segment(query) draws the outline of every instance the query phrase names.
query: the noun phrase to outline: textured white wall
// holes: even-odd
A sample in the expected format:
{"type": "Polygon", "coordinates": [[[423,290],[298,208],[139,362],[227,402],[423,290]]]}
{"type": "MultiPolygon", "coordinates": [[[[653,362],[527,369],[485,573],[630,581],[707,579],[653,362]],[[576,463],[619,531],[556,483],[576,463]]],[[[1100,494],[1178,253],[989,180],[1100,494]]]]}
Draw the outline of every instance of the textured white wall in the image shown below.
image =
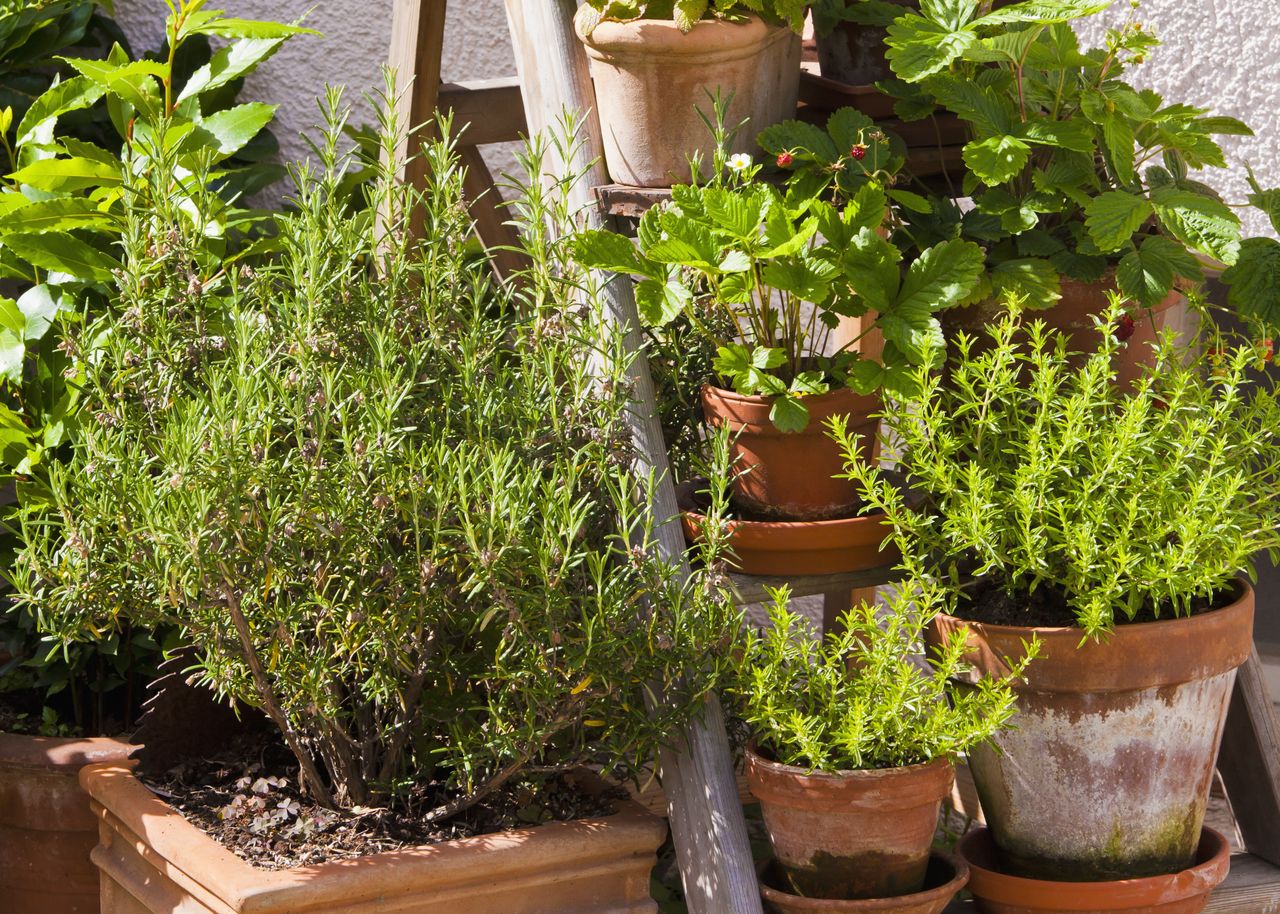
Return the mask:
{"type": "MultiPolygon", "coordinates": [[[[1163,93],[1168,101],[1184,101],[1242,119],[1256,130],[1257,138],[1223,138],[1230,160],[1237,165],[1231,174],[1211,178],[1233,202],[1244,201],[1243,161],[1251,162],[1262,181],[1280,185],[1280,0],[1146,0],[1138,16],[1166,42],[1132,78],[1163,93]]],[[[253,80],[248,90],[253,97],[281,104],[277,133],[288,157],[299,157],[306,151],[297,134],[317,120],[314,100],[326,82],[347,85],[351,101],[380,84],[377,70],[386,57],[390,31],[391,0],[223,0],[219,4],[238,16],[291,20],[312,9],[307,23],[324,33],[324,38],[302,38],[289,43],[253,80]]],[[[501,0],[453,0],[446,39],[444,79],[457,80],[511,75],[515,72],[501,0]]],[[[159,44],[165,10],[162,0],[117,0],[118,16],[140,47],[149,48],[159,44]]],[[[1085,27],[1086,41],[1101,42],[1103,29],[1130,14],[1127,0],[1118,0],[1115,7],[1085,27]]],[[[1261,217],[1246,218],[1250,231],[1270,231],[1261,217]]]]}

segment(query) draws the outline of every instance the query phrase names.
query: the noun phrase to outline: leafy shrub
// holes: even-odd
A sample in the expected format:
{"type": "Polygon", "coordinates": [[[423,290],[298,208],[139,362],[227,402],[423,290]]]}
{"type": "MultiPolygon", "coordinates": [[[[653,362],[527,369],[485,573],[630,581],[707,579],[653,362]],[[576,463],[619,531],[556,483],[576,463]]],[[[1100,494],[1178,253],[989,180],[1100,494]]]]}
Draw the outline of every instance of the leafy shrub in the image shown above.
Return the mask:
{"type": "Polygon", "coordinates": [[[770,624],[761,634],[751,629],[730,690],[737,712],[750,727],[760,749],[779,763],[828,772],[908,766],[959,754],[999,733],[1015,714],[1012,686],[1036,654],[1036,643],[1028,644],[1024,657],[1002,678],[982,677],[975,687],[957,687],[954,679],[965,670],[965,633],[956,631],[932,657],[928,671],[913,659],[921,653],[923,630],[935,613],[955,597],[937,581],[908,577],[883,612],[863,602],[841,616],[836,630],[819,639],[788,609],[786,591],[777,592],[769,610],[770,624]]]}
{"type": "Polygon", "coordinates": [[[1026,607],[1030,596],[1045,591],[1064,599],[1087,635],[1099,637],[1119,622],[1187,614],[1222,594],[1236,574],[1251,574],[1255,554],[1280,548],[1280,390],[1250,375],[1265,354],[1252,342],[1211,337],[1204,353],[1179,347],[1167,336],[1157,348],[1158,363],[1129,391],[1118,386],[1112,357],[1122,346],[1113,331],[1124,310],[1116,296],[1099,322],[1100,347],[1088,356],[1069,357],[1066,338],[1008,308],[992,328],[990,341],[960,335],[943,375],[920,372],[921,392],[885,412],[884,435],[901,443],[900,468],[927,498],[920,507],[908,507],[899,491],[857,455],[857,446],[840,430],[851,473],[872,505],[884,511],[904,552],[920,557],[925,568],[958,586],[968,577],[996,586],[1026,607]]]}
{"type": "MultiPolygon", "coordinates": [[[[1253,133],[1244,123],[1180,102],[1168,103],[1152,89],[1135,89],[1122,79],[1129,66],[1143,62],[1160,44],[1150,29],[1133,20],[1108,31],[1103,48],[1083,50],[1071,23],[1108,7],[1111,0],[1035,0],[993,8],[989,1],[923,2],[919,12],[906,12],[888,28],[888,57],[898,79],[892,82],[900,116],[916,120],[942,108],[959,116],[971,136],[963,152],[966,171],[954,195],[972,196],[975,208],[962,214],[952,199],[936,198],[931,211],[912,217],[914,239],[966,237],[982,243],[988,253],[989,273],[974,298],[1013,293],[1024,297],[1029,307],[1047,307],[1059,298],[1060,275],[1089,283],[1114,267],[1118,286],[1128,299],[1147,308],[1161,303],[1179,281],[1201,282],[1205,275],[1196,255],[1237,268],[1230,276],[1233,304],[1242,312],[1280,325],[1280,297],[1271,281],[1280,271],[1280,248],[1257,241],[1242,247],[1241,222],[1229,204],[1193,174],[1198,169],[1228,166],[1215,136],[1253,133]]],[[[1257,187],[1253,202],[1263,205],[1268,197],[1257,187]]]]}
{"type": "MultiPolygon", "coordinates": [[[[394,798],[407,783],[448,777],[459,796],[426,815],[437,819],[463,808],[530,766],[646,762],[673,726],[699,709],[738,619],[718,590],[700,578],[683,587],[655,554],[653,533],[640,510],[652,480],[634,474],[624,418],[628,393],[619,337],[598,335],[599,304],[576,304],[576,290],[588,281],[547,233],[548,222],[567,229],[574,215],[541,185],[542,146],[527,154],[531,185],[517,205],[531,248],[519,299],[490,285],[485,263],[471,256],[462,171],[447,141],[426,148],[430,186],[420,197],[396,184],[394,164],[381,165],[369,210],[349,207],[337,100],[331,96],[322,170],[300,172],[295,213],[279,218],[279,263],[249,272],[210,258],[180,199],[151,210],[152,197],[125,189],[129,202],[120,314],[89,330],[104,339],[100,359],[85,366],[87,427],[71,463],[53,470],[50,510],[27,510],[17,576],[23,600],[64,640],[111,631],[126,621],[176,624],[200,651],[199,676],[223,696],[266,709],[297,757],[307,788],[323,803],[355,805],[394,798]],[[417,207],[426,221],[425,241],[411,247],[403,227],[417,207]],[[657,688],[671,698],[645,712],[657,688]]],[[[384,161],[392,164],[400,133],[390,120],[382,133],[384,161]]]]}

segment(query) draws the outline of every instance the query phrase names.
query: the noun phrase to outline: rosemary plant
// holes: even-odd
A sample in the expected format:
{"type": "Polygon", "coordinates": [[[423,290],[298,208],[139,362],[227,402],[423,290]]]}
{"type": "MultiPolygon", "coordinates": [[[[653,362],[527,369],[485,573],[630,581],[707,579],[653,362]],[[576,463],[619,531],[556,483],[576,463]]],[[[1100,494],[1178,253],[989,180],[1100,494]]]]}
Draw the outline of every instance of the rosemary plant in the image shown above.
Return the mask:
{"type": "Polygon", "coordinates": [[[838,426],[850,470],[871,505],[884,511],[904,552],[920,559],[923,568],[959,587],[966,578],[997,585],[1017,602],[1045,588],[1067,604],[1087,636],[1101,636],[1118,623],[1189,614],[1221,596],[1236,575],[1252,575],[1253,556],[1280,548],[1280,389],[1252,373],[1267,357],[1254,342],[1213,333],[1202,350],[1180,347],[1169,334],[1157,345],[1157,364],[1130,391],[1119,388],[1113,366],[1124,303],[1116,295],[1099,321],[1100,347],[1090,356],[1070,355],[1066,336],[1050,332],[1038,321],[1024,324],[1016,305],[1005,310],[984,343],[964,335],[957,339],[945,374],[920,373],[921,394],[904,399],[884,415],[884,435],[901,443],[900,468],[926,497],[921,506],[907,506],[901,493],[858,455],[856,443],[838,426]]]}
{"type": "Polygon", "coordinates": [[[491,284],[485,263],[473,254],[461,167],[448,139],[425,146],[429,187],[419,195],[397,184],[394,152],[402,134],[388,102],[382,104],[381,156],[366,209],[351,207],[338,93],[330,93],[318,170],[300,170],[295,212],[280,219],[279,262],[253,273],[194,258],[201,229],[182,206],[130,210],[116,314],[85,332],[103,341],[100,358],[86,364],[86,432],[69,465],[53,468],[50,503],[26,508],[15,583],[46,629],[67,641],[99,637],[130,621],[176,624],[200,651],[197,673],[218,694],[266,710],[298,760],[303,782],[318,801],[338,807],[393,802],[414,782],[444,780],[455,790],[425,817],[442,820],[526,771],[595,762],[622,769],[646,761],[716,684],[738,618],[711,579],[676,582],[652,549],[653,532],[641,509],[653,481],[633,471],[621,338],[599,331],[599,303],[556,239],[574,218],[561,187],[543,187],[545,141],[534,141],[524,156],[530,179],[514,210],[525,228],[530,266],[514,292],[491,284]],[[412,244],[404,227],[417,210],[426,224],[422,242],[412,244]],[[648,703],[646,689],[661,689],[668,701],[648,703]]]}

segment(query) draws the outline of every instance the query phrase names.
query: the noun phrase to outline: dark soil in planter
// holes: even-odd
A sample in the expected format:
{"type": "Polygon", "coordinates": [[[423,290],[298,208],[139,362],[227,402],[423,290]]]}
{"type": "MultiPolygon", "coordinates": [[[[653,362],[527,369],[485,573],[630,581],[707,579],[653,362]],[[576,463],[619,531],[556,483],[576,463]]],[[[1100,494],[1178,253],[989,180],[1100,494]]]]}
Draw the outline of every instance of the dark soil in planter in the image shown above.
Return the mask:
{"type": "Polygon", "coordinates": [[[184,761],[160,775],[140,773],[144,784],[202,830],[244,860],[262,869],[277,870],[363,856],[560,821],[611,815],[618,810],[615,801],[625,795],[619,791],[596,795],[582,791],[562,774],[534,777],[506,786],[471,809],[441,823],[426,824],[421,816],[455,796],[442,782],[422,783],[401,799],[395,809],[372,808],[332,811],[315,804],[299,788],[296,761],[273,733],[272,738],[246,737],[235,740],[225,752],[204,760],[184,761]]]}
{"type": "MultiPolygon", "coordinates": [[[[1077,625],[1076,614],[1062,589],[1050,584],[1042,584],[1033,592],[1019,591],[1009,592],[1000,582],[984,580],[974,585],[970,592],[970,600],[959,604],[956,613],[958,618],[993,625],[1032,627],[1072,627],[1077,625]]],[[[1190,614],[1195,615],[1230,605],[1238,596],[1230,587],[1211,599],[1199,599],[1194,602],[1190,614]]],[[[1149,622],[1175,617],[1170,607],[1163,608],[1158,617],[1148,605],[1131,619],[1123,614],[1116,615],[1115,624],[1120,625],[1149,622]]]]}

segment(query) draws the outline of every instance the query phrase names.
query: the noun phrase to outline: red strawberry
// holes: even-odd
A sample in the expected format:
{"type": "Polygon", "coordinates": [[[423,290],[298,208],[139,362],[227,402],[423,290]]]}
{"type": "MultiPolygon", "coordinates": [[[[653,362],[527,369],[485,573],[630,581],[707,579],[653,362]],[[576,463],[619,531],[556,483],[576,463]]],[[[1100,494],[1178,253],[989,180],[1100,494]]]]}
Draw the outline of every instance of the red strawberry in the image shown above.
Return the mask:
{"type": "Polygon", "coordinates": [[[1132,316],[1128,314],[1124,314],[1120,318],[1114,332],[1115,338],[1121,342],[1129,340],[1134,334],[1136,325],[1132,316]]]}
{"type": "Polygon", "coordinates": [[[853,146],[850,152],[850,156],[854,159],[860,161],[866,156],[867,146],[863,144],[858,144],[853,146]]]}
{"type": "Polygon", "coordinates": [[[785,151],[778,154],[776,161],[777,166],[783,168],[791,166],[794,160],[793,155],[789,152],[785,151]]]}

